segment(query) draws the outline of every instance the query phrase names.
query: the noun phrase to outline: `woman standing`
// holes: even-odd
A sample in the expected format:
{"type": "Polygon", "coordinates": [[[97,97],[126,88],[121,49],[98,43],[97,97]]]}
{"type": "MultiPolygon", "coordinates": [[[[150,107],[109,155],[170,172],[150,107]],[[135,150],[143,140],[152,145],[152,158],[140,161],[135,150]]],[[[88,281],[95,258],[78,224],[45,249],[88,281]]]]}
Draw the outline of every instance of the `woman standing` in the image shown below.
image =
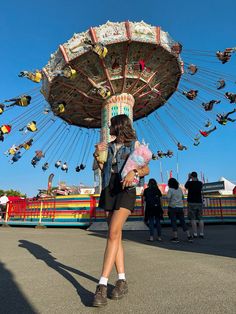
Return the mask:
{"type": "Polygon", "coordinates": [[[108,150],[108,155],[107,160],[104,164],[97,162],[102,172],[102,191],[100,196],[99,207],[103,208],[107,213],[109,229],[108,234],[107,243],[105,251],[101,276],[94,296],[93,306],[101,307],[107,304],[107,285],[108,279],[114,264],[118,275],[118,279],[110,297],[115,300],[121,299],[124,295],[128,293],[128,287],[125,275],[124,262],[124,252],[122,244],[122,229],[124,224],[131,212],[134,208],[136,199],[136,189],[132,185],[134,178],[141,177],[140,182],[142,178],[149,173],[149,167],[145,166],[141,168],[130,171],[122,181],[121,176],[121,172],[129,155],[140,145],[136,138],[135,132],[130,119],[125,114],[115,116],[111,120],[110,131],[110,135],[116,138],[110,144],[102,143],[96,144],[96,149],[94,156],[98,161],[99,152],[108,150]]]}
{"type": "Polygon", "coordinates": [[[179,241],[177,233],[177,221],[178,219],[185,233],[186,231],[188,241],[192,243],[192,238],[188,230],[188,228],[185,222],[184,215],[183,206],[184,206],[183,202],[184,196],[182,191],[179,187],[179,185],[178,181],[174,178],[170,178],[168,182],[168,186],[169,188],[167,195],[168,202],[168,215],[170,219],[174,237],[170,240],[175,243],[179,243],[179,241]]]}
{"type": "Polygon", "coordinates": [[[163,219],[163,213],[161,201],[162,194],[159,188],[158,188],[156,180],[152,178],[152,179],[149,180],[148,184],[148,188],[145,189],[143,194],[145,205],[145,222],[149,222],[150,237],[149,241],[153,242],[154,240],[154,227],[156,224],[157,232],[157,239],[158,241],[162,241],[161,236],[161,225],[160,220],[163,219]]]}

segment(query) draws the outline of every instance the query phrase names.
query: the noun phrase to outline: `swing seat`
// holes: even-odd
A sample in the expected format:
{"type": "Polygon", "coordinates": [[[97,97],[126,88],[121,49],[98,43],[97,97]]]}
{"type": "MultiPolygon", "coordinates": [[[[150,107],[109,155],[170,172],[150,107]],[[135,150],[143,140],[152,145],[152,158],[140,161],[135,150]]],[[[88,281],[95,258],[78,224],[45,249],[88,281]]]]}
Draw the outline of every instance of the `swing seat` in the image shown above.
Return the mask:
{"type": "Polygon", "coordinates": [[[3,125],[1,128],[1,132],[4,134],[6,134],[10,133],[11,129],[11,126],[7,125],[3,125]]]}
{"type": "Polygon", "coordinates": [[[29,104],[29,102],[27,98],[26,97],[22,97],[19,101],[19,105],[23,107],[30,105],[29,104]]]}
{"type": "Polygon", "coordinates": [[[49,167],[49,165],[43,165],[42,168],[43,171],[46,171],[49,167]]]}
{"type": "Polygon", "coordinates": [[[69,66],[68,66],[64,68],[63,72],[63,76],[66,78],[70,79],[74,79],[77,75],[77,71],[69,66]]]}
{"type": "Polygon", "coordinates": [[[93,49],[93,50],[101,59],[105,58],[108,52],[108,49],[105,47],[99,44],[97,44],[93,49]]]}
{"type": "Polygon", "coordinates": [[[77,75],[77,71],[73,69],[71,69],[71,75],[70,79],[73,80],[77,75]]]}
{"type": "Polygon", "coordinates": [[[80,170],[81,170],[79,166],[77,166],[75,170],[77,171],[75,172],[80,172],[80,170]]]}
{"type": "Polygon", "coordinates": [[[105,58],[108,52],[108,50],[105,46],[104,48],[103,46],[102,57],[100,55],[101,58],[105,58]]]}
{"type": "Polygon", "coordinates": [[[103,99],[107,99],[111,94],[110,90],[108,90],[104,88],[100,88],[98,89],[98,93],[103,99]]]}
{"type": "Polygon", "coordinates": [[[37,162],[34,158],[31,160],[31,164],[34,166],[36,166],[38,161],[37,162]]]}
{"type": "Polygon", "coordinates": [[[58,111],[60,114],[64,112],[65,112],[65,106],[63,104],[59,104],[58,107],[58,111]]]}
{"type": "Polygon", "coordinates": [[[27,127],[27,131],[28,130],[32,132],[38,131],[37,130],[37,126],[34,124],[30,125],[27,127]]]}
{"type": "Polygon", "coordinates": [[[23,148],[26,150],[30,149],[30,145],[28,144],[23,144],[23,148]]]}
{"type": "Polygon", "coordinates": [[[9,151],[10,156],[11,155],[15,155],[16,151],[14,148],[10,148],[9,151]]]}
{"type": "Polygon", "coordinates": [[[31,79],[33,82],[40,83],[42,79],[42,75],[41,72],[37,71],[36,71],[32,79],[31,79]]]}
{"type": "Polygon", "coordinates": [[[20,158],[22,156],[13,156],[12,160],[13,162],[17,162],[20,158]]]}
{"type": "Polygon", "coordinates": [[[69,66],[70,67],[65,68],[64,71],[64,76],[69,79],[73,80],[77,75],[77,71],[69,66]]]}

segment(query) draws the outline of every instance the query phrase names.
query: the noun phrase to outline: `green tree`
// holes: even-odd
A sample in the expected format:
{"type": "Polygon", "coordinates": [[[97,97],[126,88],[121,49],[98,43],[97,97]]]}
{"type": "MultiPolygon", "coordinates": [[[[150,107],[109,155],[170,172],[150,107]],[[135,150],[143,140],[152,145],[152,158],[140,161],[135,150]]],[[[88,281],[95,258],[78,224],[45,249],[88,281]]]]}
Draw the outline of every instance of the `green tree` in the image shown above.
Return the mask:
{"type": "Polygon", "coordinates": [[[4,190],[0,189],[0,195],[6,194],[8,196],[16,196],[23,197],[27,197],[27,195],[25,194],[23,194],[19,191],[11,189],[7,190],[4,190]]]}

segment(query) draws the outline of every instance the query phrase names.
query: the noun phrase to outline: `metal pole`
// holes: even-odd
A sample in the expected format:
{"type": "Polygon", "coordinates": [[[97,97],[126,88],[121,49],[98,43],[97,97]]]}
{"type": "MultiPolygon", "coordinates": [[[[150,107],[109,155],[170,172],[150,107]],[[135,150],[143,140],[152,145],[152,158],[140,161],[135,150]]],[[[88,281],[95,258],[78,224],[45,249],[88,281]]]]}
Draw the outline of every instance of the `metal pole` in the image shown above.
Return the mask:
{"type": "Polygon", "coordinates": [[[177,160],[176,169],[177,177],[177,181],[179,181],[179,170],[178,157],[178,151],[177,154],[177,160]]]}
{"type": "Polygon", "coordinates": [[[7,203],[6,206],[6,210],[4,222],[6,223],[8,219],[9,203],[7,203]]]}
{"type": "Polygon", "coordinates": [[[47,227],[41,224],[42,218],[42,212],[43,206],[43,202],[41,199],[40,206],[40,210],[39,221],[36,227],[35,225],[36,230],[37,229],[44,229],[47,227]]]}
{"type": "Polygon", "coordinates": [[[160,160],[160,170],[161,182],[164,183],[162,169],[162,165],[160,160]]]}
{"type": "Polygon", "coordinates": [[[42,213],[43,203],[41,200],[40,205],[40,213],[39,220],[39,224],[41,224],[42,217],[42,213]]]}

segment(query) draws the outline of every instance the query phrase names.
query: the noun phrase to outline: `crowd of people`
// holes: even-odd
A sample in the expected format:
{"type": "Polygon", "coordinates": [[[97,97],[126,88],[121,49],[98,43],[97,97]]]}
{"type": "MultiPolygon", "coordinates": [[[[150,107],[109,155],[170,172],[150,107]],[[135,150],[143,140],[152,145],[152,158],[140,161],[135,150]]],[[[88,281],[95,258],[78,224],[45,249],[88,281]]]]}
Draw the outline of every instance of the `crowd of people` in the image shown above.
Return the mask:
{"type": "MultiPolygon", "coordinates": [[[[173,237],[170,242],[179,243],[177,228],[177,222],[178,220],[184,232],[186,233],[188,242],[193,242],[193,239],[198,237],[197,226],[197,222],[199,222],[199,237],[204,239],[204,223],[202,217],[202,206],[203,202],[202,195],[202,182],[198,180],[197,172],[193,172],[189,174],[185,187],[188,191],[187,201],[188,217],[192,227],[192,232],[191,234],[185,221],[184,208],[184,195],[182,190],[179,185],[179,182],[174,178],[170,178],[168,182],[168,191],[167,195],[168,207],[168,216],[170,220],[173,233],[173,237]]],[[[162,194],[157,184],[156,180],[152,178],[148,181],[148,186],[144,191],[143,195],[145,211],[144,221],[149,227],[150,233],[150,237],[148,241],[154,242],[154,226],[156,226],[157,232],[157,241],[162,241],[161,234],[161,221],[163,217],[162,194]]]]}

